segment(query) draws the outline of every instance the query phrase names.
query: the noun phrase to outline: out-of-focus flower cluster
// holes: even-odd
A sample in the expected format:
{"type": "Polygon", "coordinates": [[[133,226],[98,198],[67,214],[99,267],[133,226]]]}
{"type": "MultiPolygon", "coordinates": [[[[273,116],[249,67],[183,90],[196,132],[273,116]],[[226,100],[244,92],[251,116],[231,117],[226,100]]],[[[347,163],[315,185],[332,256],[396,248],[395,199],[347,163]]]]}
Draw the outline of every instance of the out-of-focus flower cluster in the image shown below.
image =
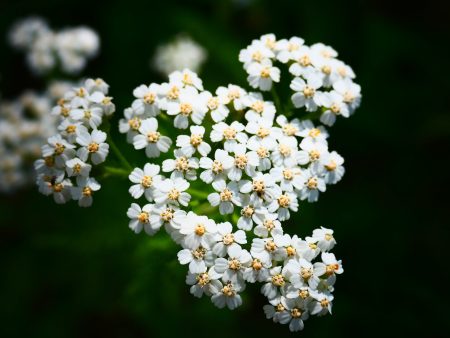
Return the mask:
{"type": "Polygon", "coordinates": [[[101,186],[93,176],[93,167],[105,161],[109,151],[109,145],[106,141],[108,135],[99,129],[105,117],[109,116],[116,110],[111,97],[107,96],[109,86],[101,79],[87,79],[82,86],[73,88],[65,93],[64,97],[59,100],[57,105],[51,111],[51,115],[58,119],[57,134],[48,138],[47,143],[42,148],[42,158],[35,161],[35,169],[38,175],[37,180],[39,191],[45,195],[52,195],[56,203],[64,203],[71,199],[77,200],[81,207],[91,206],[94,192],[99,190],[101,186]]]}
{"type": "Polygon", "coordinates": [[[99,47],[99,40],[98,36],[92,29],[85,27],[67,28],[56,32],[51,29],[43,19],[35,17],[31,17],[20,21],[15,24],[11,30],[9,36],[11,45],[16,48],[26,52],[27,61],[32,70],[38,74],[47,73],[59,67],[61,71],[72,74],[77,73],[85,67],[87,60],[93,57],[97,54],[99,47]]]}
{"type": "Polygon", "coordinates": [[[51,135],[55,133],[56,129],[55,118],[48,113],[54,101],[53,97],[48,93],[40,94],[30,91],[23,93],[18,99],[12,101],[6,101],[0,102],[0,192],[13,192],[22,187],[27,185],[32,182],[35,176],[32,167],[32,163],[39,156],[41,144],[51,135]]]}
{"type": "Polygon", "coordinates": [[[308,46],[304,44],[304,40],[298,37],[288,39],[276,40],[275,34],[267,34],[256,40],[253,40],[251,44],[240,52],[239,58],[248,74],[248,81],[253,88],[265,91],[271,90],[273,83],[280,82],[280,69],[276,63],[287,64],[290,73],[293,77],[290,87],[294,92],[291,99],[295,108],[304,108],[309,112],[320,112],[320,122],[329,126],[333,125],[337,116],[349,117],[359,105],[361,97],[359,85],[353,82],[355,75],[352,68],[337,58],[338,54],[332,47],[319,43],[308,46]]]}
{"type": "Polygon", "coordinates": [[[154,57],[151,62],[154,68],[159,72],[166,76],[175,71],[187,68],[195,72],[199,72],[202,65],[206,60],[207,56],[206,50],[188,36],[180,35],[170,42],[164,45],[158,46],[154,57]]]}

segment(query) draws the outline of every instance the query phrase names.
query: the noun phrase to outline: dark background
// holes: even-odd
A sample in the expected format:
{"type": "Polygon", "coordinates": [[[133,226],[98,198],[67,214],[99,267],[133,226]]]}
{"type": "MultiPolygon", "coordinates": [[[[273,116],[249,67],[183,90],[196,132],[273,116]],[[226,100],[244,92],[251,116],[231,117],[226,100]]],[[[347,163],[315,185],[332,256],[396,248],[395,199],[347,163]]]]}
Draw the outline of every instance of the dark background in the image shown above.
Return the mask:
{"type": "MultiPolygon", "coordinates": [[[[0,3],[0,91],[3,97],[13,98],[26,88],[43,88],[45,82],[31,75],[24,62],[23,54],[12,51],[6,42],[6,31],[15,20],[33,14],[43,16],[55,28],[85,24],[95,29],[101,37],[101,53],[83,73],[88,76],[104,78],[110,85],[118,110],[116,120],[132,100],[132,89],[142,83],[161,82],[162,78],[151,71],[148,65],[157,45],[184,31],[209,50],[209,58],[201,75],[209,91],[231,82],[247,87],[245,75],[237,58],[239,50],[264,33],[274,32],[279,39],[299,35],[309,44],[320,42],[334,46],[340,58],[352,66],[362,87],[362,105],[350,119],[339,119],[331,131],[330,146],[345,157],[347,173],[338,185],[330,188],[315,204],[303,206],[287,231],[304,237],[314,228],[322,225],[334,228],[338,244],[334,252],[344,260],[345,273],[337,280],[333,316],[308,319],[303,337],[391,336],[404,337],[445,337],[450,330],[448,318],[448,279],[449,269],[448,204],[450,113],[448,83],[450,74],[448,46],[449,41],[450,11],[445,1],[427,1],[415,6],[412,2],[382,1],[250,1],[247,7],[231,1],[122,1],[1,1],[0,3]]],[[[92,209],[82,210],[74,203],[58,206],[32,189],[10,196],[0,196],[0,337],[170,337],[174,336],[249,337],[289,336],[288,329],[265,319],[262,309],[264,298],[255,287],[245,293],[244,306],[235,311],[215,309],[208,298],[198,300],[191,296],[184,280],[186,268],[180,267],[176,259],[177,248],[162,231],[155,239],[143,235],[135,236],[128,228],[125,212],[129,205],[128,182],[105,181],[92,209]]],[[[136,153],[123,142],[120,146],[125,152],[136,153]]]]}

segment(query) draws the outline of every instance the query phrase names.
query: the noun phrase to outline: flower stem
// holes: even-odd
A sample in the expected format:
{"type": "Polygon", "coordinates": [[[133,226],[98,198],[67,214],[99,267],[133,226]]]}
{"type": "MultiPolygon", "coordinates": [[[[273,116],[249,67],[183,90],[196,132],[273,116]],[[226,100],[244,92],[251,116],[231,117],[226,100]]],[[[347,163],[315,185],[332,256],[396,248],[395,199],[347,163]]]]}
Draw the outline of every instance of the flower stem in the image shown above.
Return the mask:
{"type": "Polygon", "coordinates": [[[133,170],[133,169],[129,162],[128,161],[121,152],[113,140],[110,134],[108,134],[108,142],[110,146],[112,151],[115,155],[119,161],[125,168],[125,169],[129,171],[129,172],[133,170]]]}
{"type": "Polygon", "coordinates": [[[283,113],[282,108],[281,106],[279,97],[274,85],[272,85],[272,87],[271,91],[274,102],[276,109],[276,110],[278,114],[282,114],[283,113]]]}
{"type": "Polygon", "coordinates": [[[106,166],[104,168],[104,175],[105,177],[109,176],[124,177],[128,177],[129,173],[130,172],[126,170],[121,168],[117,168],[106,166]]]}

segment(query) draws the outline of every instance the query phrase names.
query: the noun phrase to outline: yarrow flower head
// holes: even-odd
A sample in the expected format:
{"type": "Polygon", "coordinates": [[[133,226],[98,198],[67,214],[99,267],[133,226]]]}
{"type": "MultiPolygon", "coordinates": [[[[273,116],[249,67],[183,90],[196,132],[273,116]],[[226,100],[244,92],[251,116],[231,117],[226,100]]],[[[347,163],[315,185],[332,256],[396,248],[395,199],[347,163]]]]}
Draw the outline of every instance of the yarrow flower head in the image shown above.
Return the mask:
{"type": "Polygon", "coordinates": [[[48,138],[48,143],[42,146],[42,159],[35,161],[35,167],[37,174],[37,184],[41,192],[46,195],[53,195],[56,203],[64,203],[71,199],[77,200],[80,206],[87,207],[92,204],[93,196],[102,186],[95,178],[90,176],[92,169],[105,161],[109,153],[109,146],[106,132],[98,129],[107,117],[113,113],[115,108],[111,97],[106,96],[108,92],[108,85],[101,79],[87,79],[82,86],[73,88],[67,91],[52,110],[52,114],[60,121],[57,129],[59,133],[48,138]],[[97,99],[102,96],[101,102],[97,99]]]}
{"type": "MultiPolygon", "coordinates": [[[[328,130],[317,121],[331,125],[330,114],[349,116],[357,107],[361,98],[359,86],[353,82],[354,75],[350,68],[336,58],[337,54],[332,48],[321,44],[306,46],[303,39],[296,37],[278,41],[274,34],[266,34],[239,53],[239,59],[244,65],[252,92],[233,84],[222,86],[211,92],[205,89],[201,78],[191,69],[181,69],[169,74],[167,82],[138,85],[119,123],[119,130],[130,144],[150,159],[145,165],[131,169],[123,159],[125,168],[113,168],[105,173],[127,175],[131,183],[129,193],[134,200],[127,212],[130,229],[136,233],[144,232],[151,236],[163,228],[180,247],[177,257],[180,264],[187,267],[186,283],[195,297],[209,297],[216,307],[234,309],[241,306],[247,283],[260,283],[262,293],[269,303],[262,308],[267,318],[288,326],[291,331],[301,330],[309,316],[331,314],[334,286],[338,275],[343,273],[342,263],[331,251],[336,244],[333,230],[322,227],[306,237],[288,234],[289,221],[295,213],[301,213],[304,203],[317,201],[320,193],[341,180],[344,173],[344,159],[335,151],[330,150],[328,130]],[[282,105],[275,89],[277,83],[285,80],[278,63],[287,64],[291,77],[284,85],[294,90],[289,95],[290,104],[282,105]],[[272,92],[270,101],[254,89],[272,92]]],[[[110,138],[99,129],[105,117],[113,111],[106,87],[99,84],[90,88],[86,85],[69,91],[53,112],[65,122],[59,135],[50,139],[44,149],[54,167],[41,166],[38,181],[44,194],[53,194],[56,201],[61,203],[73,196],[83,207],[93,202],[91,196],[101,185],[89,174],[106,158],[110,138]],[[76,137],[69,137],[67,129],[75,129],[76,137]]]]}

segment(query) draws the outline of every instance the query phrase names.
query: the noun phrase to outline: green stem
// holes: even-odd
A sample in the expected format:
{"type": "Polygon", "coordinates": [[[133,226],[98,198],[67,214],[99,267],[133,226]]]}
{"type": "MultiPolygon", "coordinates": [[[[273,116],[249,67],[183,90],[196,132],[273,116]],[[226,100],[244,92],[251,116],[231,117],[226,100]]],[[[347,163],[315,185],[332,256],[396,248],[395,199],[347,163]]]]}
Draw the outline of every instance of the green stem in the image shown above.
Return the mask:
{"type": "Polygon", "coordinates": [[[118,168],[106,166],[102,169],[104,169],[104,175],[105,177],[112,176],[127,178],[129,175],[129,171],[126,170],[121,168],[118,168]]]}
{"type": "Polygon", "coordinates": [[[283,112],[281,106],[279,97],[277,92],[275,88],[275,85],[272,85],[272,87],[271,91],[274,102],[276,109],[276,110],[278,114],[282,114],[283,112]]]}
{"type": "Polygon", "coordinates": [[[110,134],[108,132],[108,142],[112,151],[120,162],[128,171],[132,171],[134,169],[133,168],[128,161],[121,152],[113,140],[110,134]]]}

